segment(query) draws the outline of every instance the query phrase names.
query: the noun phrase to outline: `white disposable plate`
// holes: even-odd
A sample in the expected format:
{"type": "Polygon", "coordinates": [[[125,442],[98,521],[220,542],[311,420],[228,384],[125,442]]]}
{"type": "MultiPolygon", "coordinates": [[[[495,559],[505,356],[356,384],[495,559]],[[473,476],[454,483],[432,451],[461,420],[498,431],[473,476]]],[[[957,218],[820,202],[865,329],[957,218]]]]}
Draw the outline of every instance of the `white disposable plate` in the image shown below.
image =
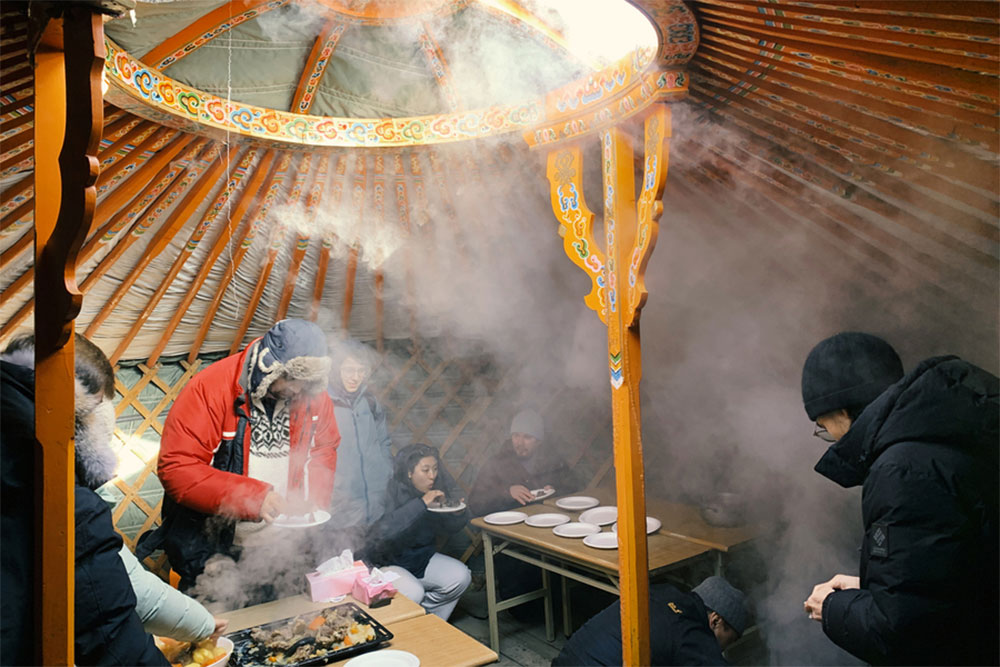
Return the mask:
{"type": "Polygon", "coordinates": [[[330,520],[331,516],[329,513],[323,510],[317,510],[303,515],[296,515],[288,516],[284,514],[278,515],[273,523],[273,525],[285,528],[305,528],[320,525],[330,520]]]}
{"type": "MultiPolygon", "coordinates": [[[[651,534],[659,530],[662,525],[661,521],[654,517],[646,516],[646,530],[647,534],[651,534]]],[[[611,527],[612,532],[617,532],[617,520],[611,527]]]]}
{"type": "Polygon", "coordinates": [[[459,505],[451,507],[427,507],[427,511],[442,513],[449,513],[462,511],[466,508],[466,504],[464,502],[460,502],[459,505]]]}
{"type": "Polygon", "coordinates": [[[496,525],[510,525],[522,522],[527,518],[528,514],[518,511],[502,511],[489,514],[482,518],[486,523],[496,525]]]}
{"type": "Polygon", "coordinates": [[[586,510],[599,505],[599,500],[595,498],[587,496],[570,496],[557,500],[555,504],[562,509],[573,511],[579,511],[586,510]]]}
{"type": "Polygon", "coordinates": [[[369,666],[388,667],[419,667],[420,661],[418,657],[411,653],[405,651],[390,649],[382,649],[360,655],[348,661],[344,667],[365,667],[369,666]]]}
{"type": "Polygon", "coordinates": [[[234,649],[234,643],[228,638],[224,636],[219,636],[216,641],[216,646],[225,648],[227,653],[213,662],[207,664],[205,667],[227,667],[231,655],[234,649]]]}
{"type": "Polygon", "coordinates": [[[552,527],[570,522],[570,517],[564,514],[558,513],[540,513],[528,517],[525,521],[526,524],[535,527],[552,527]]]}
{"type": "Polygon", "coordinates": [[[597,525],[578,522],[572,522],[560,525],[553,528],[553,533],[560,537],[573,538],[580,538],[597,533],[601,532],[601,528],[597,525]]]}
{"type": "Polygon", "coordinates": [[[600,506],[581,513],[578,520],[585,523],[591,523],[599,526],[603,526],[611,524],[615,522],[617,518],[617,508],[614,506],[600,506]]]}
{"type": "Polygon", "coordinates": [[[618,549],[617,534],[609,532],[600,532],[585,537],[583,543],[591,547],[601,549],[618,549]]]}
{"type": "Polygon", "coordinates": [[[542,488],[538,489],[532,490],[530,492],[533,497],[533,501],[542,500],[551,496],[555,494],[555,489],[549,489],[542,488]]]}

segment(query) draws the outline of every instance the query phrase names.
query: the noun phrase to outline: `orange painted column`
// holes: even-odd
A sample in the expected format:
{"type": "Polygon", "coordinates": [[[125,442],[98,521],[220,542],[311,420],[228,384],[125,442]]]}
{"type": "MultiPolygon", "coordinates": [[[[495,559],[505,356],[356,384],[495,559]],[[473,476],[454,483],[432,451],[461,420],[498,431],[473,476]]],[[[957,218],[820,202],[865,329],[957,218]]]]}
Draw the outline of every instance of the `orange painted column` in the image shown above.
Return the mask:
{"type": "Polygon", "coordinates": [[[551,188],[551,201],[567,255],[591,278],[592,290],[584,299],[608,327],[609,376],[612,392],[613,435],[617,490],[619,561],[619,579],[624,665],[646,665],[650,663],[648,591],[648,560],[645,521],[645,497],[639,386],[642,373],[639,316],[647,296],[644,284],[644,272],[655,244],[662,207],[661,198],[666,177],[669,109],[661,104],[654,104],[646,115],[644,127],[644,164],[639,200],[635,196],[633,151],[629,134],[617,126],[599,133],[602,160],[605,244],[602,251],[593,235],[593,214],[584,201],[582,151],[575,145],[553,149],[549,154],[547,172],[551,188]]]}
{"type": "Polygon", "coordinates": [[[76,257],[89,230],[96,202],[97,150],[103,118],[100,70],[104,57],[103,26],[101,15],[81,6],[67,6],[62,19],[52,19],[45,29],[36,55],[35,90],[37,109],[35,127],[35,292],[46,296],[38,301],[35,316],[36,359],[35,374],[35,431],[41,454],[41,467],[36,466],[36,553],[41,554],[40,589],[35,598],[38,656],[44,665],[65,665],[74,663],[75,458],[74,451],[74,362],[73,323],[83,300],[75,281],[76,257]],[[72,101],[72,115],[68,114],[67,100],[72,101]]]}

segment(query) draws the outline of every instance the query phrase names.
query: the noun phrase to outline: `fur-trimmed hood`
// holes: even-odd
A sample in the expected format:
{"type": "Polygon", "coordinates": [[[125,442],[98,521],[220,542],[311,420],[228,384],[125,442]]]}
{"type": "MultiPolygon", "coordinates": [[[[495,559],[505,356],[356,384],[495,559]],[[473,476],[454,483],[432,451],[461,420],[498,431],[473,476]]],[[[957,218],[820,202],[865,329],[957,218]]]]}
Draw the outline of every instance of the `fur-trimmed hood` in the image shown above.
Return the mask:
{"type": "MultiPolygon", "coordinates": [[[[113,479],[119,466],[119,459],[113,444],[115,419],[113,403],[102,394],[89,392],[78,377],[75,384],[75,454],[78,483],[89,488],[94,489],[113,479]]],[[[34,348],[23,348],[14,352],[0,355],[0,361],[5,362],[5,373],[18,382],[19,388],[33,404],[34,400],[34,348]]]]}
{"type": "Polygon", "coordinates": [[[313,322],[299,319],[287,319],[278,322],[260,339],[252,343],[247,355],[247,370],[249,374],[248,390],[254,399],[261,400],[272,383],[280,378],[305,381],[320,388],[325,388],[331,365],[327,350],[326,340],[321,328],[313,322]]]}

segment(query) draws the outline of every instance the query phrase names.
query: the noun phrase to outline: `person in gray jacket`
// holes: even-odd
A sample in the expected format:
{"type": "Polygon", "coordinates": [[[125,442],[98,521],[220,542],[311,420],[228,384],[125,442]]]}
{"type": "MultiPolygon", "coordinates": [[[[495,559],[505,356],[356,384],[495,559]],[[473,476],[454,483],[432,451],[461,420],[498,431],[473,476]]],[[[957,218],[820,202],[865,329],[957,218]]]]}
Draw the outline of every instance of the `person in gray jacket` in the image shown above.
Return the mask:
{"type": "Polygon", "coordinates": [[[356,341],[346,340],[335,351],[328,391],[333,401],[336,420],[341,436],[332,500],[332,516],[326,531],[338,548],[349,547],[357,551],[363,551],[362,539],[368,528],[384,514],[386,490],[393,473],[390,435],[385,411],[367,385],[375,360],[375,354],[369,347],[356,341]]]}

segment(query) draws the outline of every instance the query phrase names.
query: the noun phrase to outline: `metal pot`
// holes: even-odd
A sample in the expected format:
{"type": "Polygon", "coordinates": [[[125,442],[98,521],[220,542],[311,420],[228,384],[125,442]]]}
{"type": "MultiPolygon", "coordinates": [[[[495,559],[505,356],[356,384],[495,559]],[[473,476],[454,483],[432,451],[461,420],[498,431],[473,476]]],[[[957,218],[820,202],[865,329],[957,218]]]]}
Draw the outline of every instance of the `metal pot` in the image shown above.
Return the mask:
{"type": "Polygon", "coordinates": [[[707,499],[701,506],[701,516],[707,524],[718,527],[732,527],[744,524],[744,502],[742,496],[736,493],[722,492],[714,495],[707,499]]]}

